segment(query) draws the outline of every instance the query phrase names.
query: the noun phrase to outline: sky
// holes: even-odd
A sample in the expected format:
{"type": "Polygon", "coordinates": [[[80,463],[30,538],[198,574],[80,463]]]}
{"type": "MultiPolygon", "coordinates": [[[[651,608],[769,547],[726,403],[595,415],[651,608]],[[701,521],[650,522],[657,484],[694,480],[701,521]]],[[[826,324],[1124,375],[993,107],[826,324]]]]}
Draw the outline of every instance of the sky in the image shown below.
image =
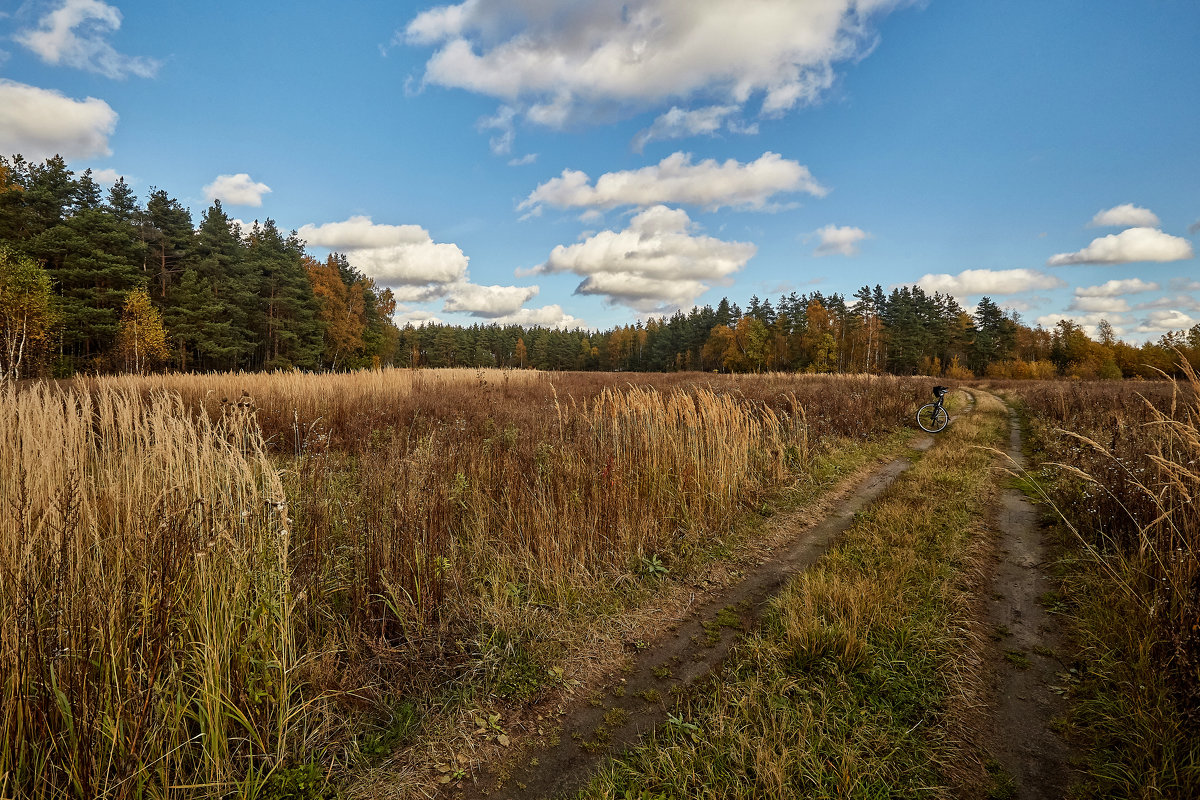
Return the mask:
{"type": "Polygon", "coordinates": [[[511,323],[604,329],[698,305],[817,291],[850,295],[863,285],[913,285],[954,295],[970,311],[985,294],[1032,326],[1071,318],[1093,334],[1103,318],[1127,341],[1141,342],[1200,323],[1200,3],[1195,0],[604,0],[476,0],[444,5],[379,0],[193,3],[134,0],[0,0],[0,152],[40,160],[57,153],[107,184],[122,175],[144,202],[151,188],[163,188],[199,217],[215,198],[241,223],[271,218],[306,241],[314,256],[337,252],[398,296],[397,322],[511,323]]]}

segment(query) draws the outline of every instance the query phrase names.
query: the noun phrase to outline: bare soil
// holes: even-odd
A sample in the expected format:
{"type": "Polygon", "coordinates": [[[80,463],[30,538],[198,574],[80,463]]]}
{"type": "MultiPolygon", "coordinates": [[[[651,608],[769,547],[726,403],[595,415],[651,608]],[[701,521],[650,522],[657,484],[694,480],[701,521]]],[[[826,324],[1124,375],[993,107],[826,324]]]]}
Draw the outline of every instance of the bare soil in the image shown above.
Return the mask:
{"type": "MultiPolygon", "coordinates": [[[[1064,797],[1069,780],[1070,747],[1053,729],[1053,720],[1064,712],[1064,700],[1052,687],[1065,683],[1060,675],[1069,668],[1061,661],[1066,636],[1060,619],[1045,607],[1056,584],[1047,570],[1049,546],[1037,507],[1015,488],[1004,488],[996,511],[997,557],[984,609],[992,643],[984,655],[988,707],[981,721],[978,745],[992,760],[988,768],[992,775],[991,796],[1035,800],[1064,797]]],[[[1020,426],[1016,414],[1010,408],[1009,468],[1023,468],[1020,426]]]]}
{"type": "MultiPolygon", "coordinates": [[[[822,518],[810,512],[793,512],[782,522],[788,536],[772,551],[767,551],[742,579],[699,600],[681,619],[664,619],[660,635],[649,642],[630,642],[632,653],[621,673],[567,708],[553,731],[545,730],[555,723],[547,721],[543,733],[524,736],[506,763],[491,766],[457,787],[445,787],[441,796],[457,798],[560,798],[579,790],[605,757],[625,750],[643,734],[665,722],[676,693],[711,674],[723,662],[737,638],[758,622],[769,601],[792,577],[815,563],[840,533],[850,527],[855,516],[912,464],[903,456],[883,464],[843,491],[832,512],[822,518]]],[[[916,437],[910,445],[921,452],[933,445],[932,436],[916,437]]]]}

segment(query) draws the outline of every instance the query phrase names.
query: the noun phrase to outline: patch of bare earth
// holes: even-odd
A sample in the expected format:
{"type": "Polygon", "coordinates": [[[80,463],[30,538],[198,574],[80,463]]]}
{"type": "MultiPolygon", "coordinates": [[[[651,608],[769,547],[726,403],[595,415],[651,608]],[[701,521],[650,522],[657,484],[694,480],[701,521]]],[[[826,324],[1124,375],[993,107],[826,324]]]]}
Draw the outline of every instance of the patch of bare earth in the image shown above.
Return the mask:
{"type": "MultiPolygon", "coordinates": [[[[1018,490],[1004,487],[999,493],[995,522],[995,554],[990,574],[984,578],[981,617],[989,642],[983,649],[984,698],[973,720],[978,727],[972,742],[988,773],[978,791],[988,797],[1029,799],[1062,798],[1069,783],[1070,747],[1054,730],[1053,720],[1064,712],[1064,700],[1053,688],[1064,681],[1058,676],[1068,668],[1060,661],[1066,644],[1063,623],[1044,606],[1056,583],[1048,572],[1049,548],[1037,508],[1018,490]]],[[[1010,408],[1009,468],[1023,467],[1020,427],[1016,414],[1010,408]]]]}
{"type": "MultiPolygon", "coordinates": [[[[858,473],[814,506],[776,516],[767,535],[737,568],[712,576],[714,586],[696,583],[661,604],[659,615],[644,618],[625,633],[623,653],[610,653],[603,659],[608,669],[567,704],[556,708],[544,703],[510,724],[509,733],[514,735],[513,748],[492,763],[479,766],[460,783],[442,787],[443,798],[542,798],[566,796],[582,786],[605,757],[622,751],[665,720],[676,693],[713,672],[720,665],[739,636],[758,621],[771,598],[795,575],[817,561],[840,533],[850,527],[856,515],[912,464],[903,456],[858,473]]],[[[933,445],[933,437],[919,436],[910,445],[921,451],[933,445]]]]}

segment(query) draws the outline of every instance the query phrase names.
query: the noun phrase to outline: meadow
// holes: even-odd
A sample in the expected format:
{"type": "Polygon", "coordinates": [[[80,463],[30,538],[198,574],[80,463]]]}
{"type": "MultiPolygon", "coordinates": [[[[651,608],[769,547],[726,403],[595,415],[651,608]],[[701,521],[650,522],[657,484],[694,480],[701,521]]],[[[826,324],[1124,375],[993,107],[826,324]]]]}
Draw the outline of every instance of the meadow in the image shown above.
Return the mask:
{"type": "Polygon", "coordinates": [[[415,741],[433,705],[519,704],[570,682],[560,667],[567,648],[618,609],[642,602],[743,515],[785,485],[806,480],[829,449],[886,437],[907,425],[932,380],[882,377],[550,374],[526,371],[386,370],[342,374],[235,374],[97,378],[0,388],[0,788],[0,797],[280,796],[415,741]]]}

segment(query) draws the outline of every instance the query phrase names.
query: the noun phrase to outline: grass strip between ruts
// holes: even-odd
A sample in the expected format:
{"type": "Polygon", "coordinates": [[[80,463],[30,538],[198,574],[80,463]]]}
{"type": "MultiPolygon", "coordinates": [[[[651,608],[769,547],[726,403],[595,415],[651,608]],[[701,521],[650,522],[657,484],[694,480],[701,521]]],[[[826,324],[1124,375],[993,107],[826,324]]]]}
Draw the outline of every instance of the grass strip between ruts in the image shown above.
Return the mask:
{"type": "Polygon", "coordinates": [[[974,414],[959,417],[926,454],[865,512],[820,563],[795,579],[776,600],[761,629],[739,643],[721,675],[686,693],[668,722],[636,750],[609,764],[580,796],[588,798],[645,798],[925,797],[949,793],[946,770],[959,751],[946,727],[948,704],[973,678],[960,659],[968,645],[965,621],[972,601],[969,585],[994,489],[994,452],[1007,423],[1002,403],[982,394],[974,414]]]}

